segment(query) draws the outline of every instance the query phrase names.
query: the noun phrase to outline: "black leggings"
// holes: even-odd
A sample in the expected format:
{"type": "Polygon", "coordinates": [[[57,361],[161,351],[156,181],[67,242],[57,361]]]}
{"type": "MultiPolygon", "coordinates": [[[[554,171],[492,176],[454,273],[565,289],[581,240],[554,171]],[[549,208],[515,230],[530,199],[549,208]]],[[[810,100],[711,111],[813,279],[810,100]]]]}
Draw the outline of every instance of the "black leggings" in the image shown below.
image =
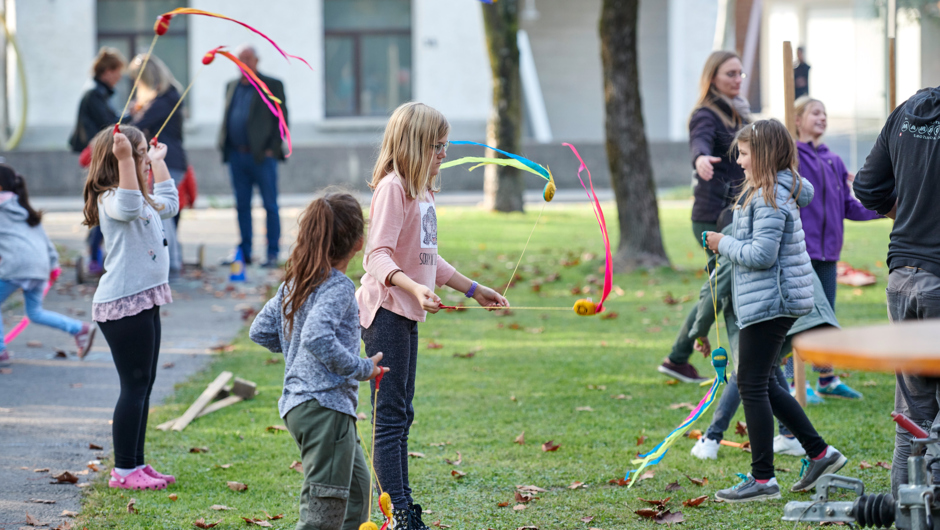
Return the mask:
{"type": "Polygon", "coordinates": [[[778,318],[753,324],[741,329],[739,337],[739,363],[737,376],[739,391],[742,399],[752,453],[752,475],[755,479],[764,480],[774,477],[773,454],[774,417],[778,418],[800,442],[809,457],[818,457],[827,447],[825,441],[820,437],[796,400],[780,386],[775,377],[776,361],[782,344],[796,319],[787,317],[778,318]]]}
{"type": "Polygon", "coordinates": [[[116,468],[129,469],[145,464],[144,451],[150,396],[156,376],[161,336],[159,305],[135,315],[114,321],[100,322],[99,326],[110,348],[120,380],[120,396],[114,410],[112,430],[116,468]]]}

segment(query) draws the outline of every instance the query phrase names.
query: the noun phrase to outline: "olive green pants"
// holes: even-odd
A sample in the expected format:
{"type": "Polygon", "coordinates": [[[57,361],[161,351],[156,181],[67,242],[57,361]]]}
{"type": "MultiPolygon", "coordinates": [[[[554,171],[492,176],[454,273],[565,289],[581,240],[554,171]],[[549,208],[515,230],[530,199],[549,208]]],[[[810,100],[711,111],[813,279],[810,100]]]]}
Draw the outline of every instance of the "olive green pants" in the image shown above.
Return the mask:
{"type": "Polygon", "coordinates": [[[291,409],[285,418],[286,426],[300,449],[304,473],[304,480],[301,492],[299,520],[295,530],[356,530],[368,518],[370,477],[356,428],[356,419],[344,413],[323,407],[314,399],[291,409]]]}

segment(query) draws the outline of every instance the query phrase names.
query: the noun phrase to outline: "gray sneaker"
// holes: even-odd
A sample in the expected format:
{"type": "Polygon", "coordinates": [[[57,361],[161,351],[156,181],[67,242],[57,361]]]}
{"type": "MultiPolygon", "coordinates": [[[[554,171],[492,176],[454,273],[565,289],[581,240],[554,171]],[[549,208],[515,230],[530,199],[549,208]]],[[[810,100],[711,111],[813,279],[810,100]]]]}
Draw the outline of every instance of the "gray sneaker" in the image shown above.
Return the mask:
{"type": "Polygon", "coordinates": [[[739,473],[738,475],[742,480],[742,482],[731,488],[718,491],[715,495],[717,499],[727,502],[742,502],[772,500],[781,498],[780,489],[775,478],[771,479],[768,483],[764,484],[758,483],[750,474],[744,475],[739,473]]]}
{"type": "Polygon", "coordinates": [[[802,459],[802,466],[799,480],[790,489],[791,492],[803,492],[811,490],[815,487],[818,480],[824,475],[834,473],[841,469],[846,464],[847,459],[843,454],[833,447],[828,446],[824,457],[818,460],[813,460],[806,458],[802,459]]]}

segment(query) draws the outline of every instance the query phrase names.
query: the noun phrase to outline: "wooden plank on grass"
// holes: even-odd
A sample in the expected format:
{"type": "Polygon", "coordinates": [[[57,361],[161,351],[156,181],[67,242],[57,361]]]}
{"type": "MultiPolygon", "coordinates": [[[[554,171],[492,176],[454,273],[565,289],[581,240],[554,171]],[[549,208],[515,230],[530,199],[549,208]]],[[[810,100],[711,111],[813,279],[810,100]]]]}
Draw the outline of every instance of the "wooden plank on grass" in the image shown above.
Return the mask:
{"type": "Polygon", "coordinates": [[[172,428],[175,431],[182,431],[212,400],[218,393],[229,381],[233,377],[233,373],[228,371],[224,371],[212,382],[181,417],[177,419],[172,428]]]}
{"type": "MultiPolygon", "coordinates": [[[[226,407],[240,402],[244,400],[244,398],[240,396],[228,396],[218,401],[213,402],[206,406],[196,417],[197,419],[226,407]]],[[[174,418],[157,426],[156,429],[163,431],[170,430],[179,418],[174,418]]]]}

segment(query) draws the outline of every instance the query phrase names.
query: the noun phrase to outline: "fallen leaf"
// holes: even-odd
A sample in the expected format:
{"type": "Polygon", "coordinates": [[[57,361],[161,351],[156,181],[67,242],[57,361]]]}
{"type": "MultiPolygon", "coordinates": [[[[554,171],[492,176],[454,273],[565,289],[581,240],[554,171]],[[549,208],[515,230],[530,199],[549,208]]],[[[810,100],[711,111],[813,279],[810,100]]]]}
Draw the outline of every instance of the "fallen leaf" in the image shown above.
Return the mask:
{"type": "Polygon", "coordinates": [[[93,472],[98,472],[99,470],[98,466],[94,463],[88,463],[86,467],[93,472]]]}
{"type": "Polygon", "coordinates": [[[430,349],[442,349],[443,345],[439,343],[432,341],[431,340],[428,344],[427,348],[430,349]]]}
{"type": "Polygon", "coordinates": [[[452,470],[450,474],[458,479],[460,479],[467,475],[465,474],[467,473],[457,470],[452,470]]]}
{"type": "Polygon", "coordinates": [[[687,478],[689,480],[694,484],[698,486],[704,486],[708,484],[708,477],[704,477],[700,479],[695,478],[688,475],[685,475],[687,478]]]}
{"type": "MultiPolygon", "coordinates": [[[[230,352],[234,351],[235,346],[231,344],[218,344],[218,345],[211,347],[210,350],[217,353],[230,352]]],[[[218,306],[213,306],[216,307],[218,306]]]]}
{"type": "Polygon", "coordinates": [[[583,406],[579,407],[576,407],[576,411],[581,411],[592,412],[594,409],[592,407],[588,406],[583,406]]]}
{"type": "Polygon", "coordinates": [[[103,450],[103,447],[99,445],[92,443],[89,444],[89,449],[92,450],[103,450]]]}
{"type": "Polygon", "coordinates": [[[37,519],[33,517],[27,512],[26,513],[26,524],[32,526],[47,526],[43,523],[42,523],[37,519]]]}
{"type": "Polygon", "coordinates": [[[511,395],[510,398],[511,401],[516,402],[517,402],[517,399],[515,395],[511,395]]]}
{"type": "Polygon", "coordinates": [[[685,408],[691,411],[695,409],[695,405],[691,403],[687,402],[680,403],[675,403],[668,406],[669,410],[676,410],[681,408],[685,408]]]}
{"type": "Polygon", "coordinates": [[[357,414],[358,421],[359,420],[365,420],[367,419],[367,415],[364,413],[361,412],[357,414]]]}
{"type": "Polygon", "coordinates": [[[741,448],[742,450],[746,452],[751,453],[751,445],[749,441],[747,441],[742,443],[741,448]]]}
{"type": "Polygon", "coordinates": [[[668,305],[675,305],[679,303],[679,300],[675,299],[672,294],[671,292],[667,292],[663,300],[664,303],[668,305]]]}
{"type": "Polygon", "coordinates": [[[69,483],[74,484],[78,482],[79,478],[68,471],[62,473],[53,477],[58,483],[69,483]]]}
{"type": "Polygon", "coordinates": [[[688,432],[687,432],[685,436],[691,439],[696,440],[700,438],[703,434],[701,430],[695,429],[688,432]]]}
{"type": "Polygon", "coordinates": [[[625,486],[629,485],[629,481],[622,478],[616,478],[608,480],[608,484],[609,484],[617,486],[625,486]]]}
{"type": "Polygon", "coordinates": [[[424,453],[416,452],[410,452],[409,451],[408,456],[414,458],[425,458],[425,454],[424,453]]]}
{"type": "Polygon", "coordinates": [[[193,447],[188,451],[191,453],[208,453],[209,449],[206,447],[193,447]]]}
{"type": "Polygon", "coordinates": [[[671,497],[666,497],[668,498],[657,500],[652,500],[641,498],[638,499],[651,505],[659,507],[661,509],[663,509],[667,503],[671,500],[671,497]]]}
{"type": "Polygon", "coordinates": [[[75,517],[79,515],[79,513],[74,511],[67,510],[63,510],[61,514],[60,513],[60,517],[75,517]]]}
{"type": "Polygon", "coordinates": [[[633,512],[642,517],[650,518],[654,518],[659,515],[660,511],[656,509],[650,508],[642,508],[633,512]]]}
{"type": "Polygon", "coordinates": [[[683,506],[693,507],[698,506],[705,502],[708,498],[707,494],[699,497],[694,498],[683,501],[683,506]]]}
{"type": "Polygon", "coordinates": [[[240,517],[249,525],[253,525],[263,527],[274,527],[271,523],[265,520],[261,519],[256,519],[244,517],[240,517]]]}
{"type": "Polygon", "coordinates": [[[55,504],[56,502],[55,500],[39,499],[30,499],[26,502],[32,503],[43,504],[55,504]]]}
{"type": "Polygon", "coordinates": [[[671,512],[667,511],[661,514],[654,518],[654,522],[658,524],[673,524],[680,523],[684,522],[684,518],[682,512],[671,512]]]}
{"type": "Polygon", "coordinates": [[[443,447],[447,445],[451,445],[451,442],[450,442],[444,441],[446,442],[433,443],[429,444],[429,446],[436,447],[443,447]]]}
{"type": "Polygon", "coordinates": [[[269,432],[287,432],[288,430],[286,426],[280,425],[272,425],[265,428],[269,432]]]}
{"type": "Polygon", "coordinates": [[[524,445],[525,442],[524,437],[525,432],[523,431],[522,433],[515,438],[514,443],[521,444],[519,445],[524,445]]]}
{"type": "Polygon", "coordinates": [[[539,530],[539,527],[535,526],[524,526],[520,527],[517,527],[516,530],[539,530]]]}
{"type": "Polygon", "coordinates": [[[892,468],[892,463],[888,463],[880,461],[875,464],[876,467],[881,467],[887,470],[891,470],[892,468]]]}
{"type": "Polygon", "coordinates": [[[90,470],[86,469],[75,473],[75,475],[82,476],[86,476],[89,474],[90,470]]]}
{"type": "Polygon", "coordinates": [[[230,489],[234,491],[244,491],[248,489],[248,485],[238,482],[232,481],[228,481],[227,484],[230,489]]]}
{"type": "Polygon", "coordinates": [[[644,435],[642,435],[637,438],[637,440],[636,445],[639,446],[643,444],[648,438],[648,436],[644,435]]]}
{"type": "Polygon", "coordinates": [[[600,319],[607,320],[615,319],[620,315],[616,312],[608,312],[604,311],[600,316],[600,319]]]}
{"type": "Polygon", "coordinates": [[[742,436],[748,436],[747,426],[745,422],[738,421],[736,424],[735,430],[735,434],[742,436]]]}
{"type": "Polygon", "coordinates": [[[49,472],[51,470],[48,468],[38,468],[33,470],[34,472],[39,473],[49,472]]]}
{"type": "Polygon", "coordinates": [[[230,510],[234,509],[233,508],[223,505],[213,505],[209,508],[216,511],[230,510]]]}
{"type": "Polygon", "coordinates": [[[222,522],[222,518],[213,523],[206,523],[204,518],[200,518],[193,522],[194,526],[201,529],[205,529],[212,528],[216,526],[222,522]]]}
{"type": "Polygon", "coordinates": [[[175,502],[176,501],[178,500],[178,495],[175,493],[168,495],[168,499],[175,502]]]}
{"type": "Polygon", "coordinates": [[[43,346],[43,342],[36,340],[29,340],[31,341],[27,341],[26,346],[30,348],[39,348],[43,346]]]}
{"type": "Polygon", "coordinates": [[[512,323],[507,326],[511,329],[515,330],[519,330],[523,328],[517,323],[512,323]]]}
{"type": "Polygon", "coordinates": [[[138,513],[138,510],[135,505],[137,501],[136,500],[135,498],[131,498],[129,502],[127,503],[126,508],[127,513],[136,514],[138,513]]]}
{"type": "Polygon", "coordinates": [[[224,464],[216,466],[222,469],[227,469],[231,468],[233,464],[224,464]]]}
{"type": "Polygon", "coordinates": [[[514,497],[515,501],[519,503],[526,504],[535,498],[539,498],[532,495],[524,494],[518,491],[514,492],[514,497]]]}
{"type": "Polygon", "coordinates": [[[67,353],[63,350],[57,348],[53,351],[55,351],[55,358],[66,358],[68,357],[67,353]]]}
{"type": "Polygon", "coordinates": [[[580,520],[585,523],[589,523],[593,521],[595,517],[596,516],[585,516],[587,517],[582,517],[580,520]]]}
{"type": "Polygon", "coordinates": [[[516,489],[521,492],[534,493],[542,493],[547,492],[547,490],[537,486],[531,485],[516,485],[516,489]]]}
{"type": "Polygon", "coordinates": [[[171,362],[166,362],[168,363],[164,363],[162,366],[163,369],[170,369],[174,367],[175,365],[175,363],[171,362]]]}
{"type": "Polygon", "coordinates": [[[552,439],[542,444],[542,451],[545,452],[552,452],[556,451],[560,448],[560,444],[558,445],[554,444],[552,439]]]}
{"type": "Polygon", "coordinates": [[[776,468],[776,471],[787,473],[791,472],[791,469],[787,468],[776,468]]]}
{"type": "Polygon", "coordinates": [[[623,400],[627,400],[632,399],[632,397],[624,394],[620,394],[618,395],[611,395],[610,398],[612,399],[623,400]]]}
{"type": "Polygon", "coordinates": [[[678,385],[679,383],[679,381],[675,379],[667,379],[664,383],[664,384],[672,386],[674,385],[678,385]]]}
{"type": "Polygon", "coordinates": [[[451,528],[451,525],[448,525],[444,524],[439,520],[438,520],[433,523],[432,522],[432,526],[439,528],[451,528]]]}
{"type": "Polygon", "coordinates": [[[452,465],[459,466],[462,462],[462,456],[460,452],[458,450],[457,455],[457,459],[452,461],[453,460],[447,459],[445,457],[445,461],[448,465],[452,465]]]}
{"type": "Polygon", "coordinates": [[[510,503],[508,502],[500,502],[496,505],[499,507],[505,507],[509,506],[510,503]]]}
{"type": "Polygon", "coordinates": [[[59,525],[52,530],[72,530],[73,528],[70,522],[66,521],[64,521],[59,525]]]}
{"type": "Polygon", "coordinates": [[[581,488],[585,488],[587,487],[584,482],[576,481],[566,487],[569,489],[573,489],[572,490],[581,488]]]}
{"type": "Polygon", "coordinates": [[[273,516],[272,516],[266,512],[264,512],[266,517],[270,520],[278,520],[284,518],[284,514],[280,514],[273,516]]]}
{"type": "Polygon", "coordinates": [[[472,358],[475,356],[475,352],[470,351],[472,352],[460,353],[455,353],[454,352],[453,357],[458,358],[472,358]]]}
{"type": "Polygon", "coordinates": [[[522,504],[518,504],[513,507],[513,510],[517,511],[521,511],[526,509],[527,508],[526,505],[522,504]]]}
{"type": "Polygon", "coordinates": [[[283,358],[279,357],[269,357],[271,358],[267,358],[264,362],[265,365],[271,365],[280,364],[283,358]]]}
{"type": "Polygon", "coordinates": [[[665,491],[678,491],[682,489],[681,485],[676,481],[674,482],[669,484],[665,487],[665,491]]]}
{"type": "Polygon", "coordinates": [[[865,460],[861,461],[859,466],[861,470],[872,468],[870,467],[874,467],[866,461],[865,460]]]}

